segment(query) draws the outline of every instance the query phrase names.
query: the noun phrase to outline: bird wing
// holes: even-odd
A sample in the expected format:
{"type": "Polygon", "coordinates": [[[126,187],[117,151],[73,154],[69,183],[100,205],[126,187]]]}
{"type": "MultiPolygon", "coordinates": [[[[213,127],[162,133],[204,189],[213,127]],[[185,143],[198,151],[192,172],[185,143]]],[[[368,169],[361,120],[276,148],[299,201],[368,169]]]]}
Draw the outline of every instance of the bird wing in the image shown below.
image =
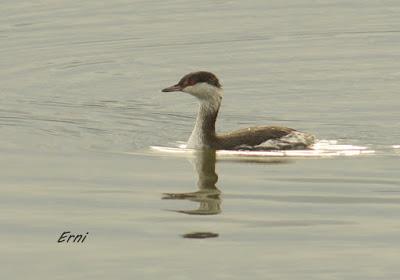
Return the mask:
{"type": "Polygon", "coordinates": [[[259,126],[257,127],[252,127],[238,130],[228,133],[221,134],[217,136],[218,141],[221,146],[225,149],[234,149],[234,148],[242,145],[251,146],[256,146],[262,143],[271,139],[277,139],[287,135],[295,130],[290,128],[277,126],[259,126]]]}

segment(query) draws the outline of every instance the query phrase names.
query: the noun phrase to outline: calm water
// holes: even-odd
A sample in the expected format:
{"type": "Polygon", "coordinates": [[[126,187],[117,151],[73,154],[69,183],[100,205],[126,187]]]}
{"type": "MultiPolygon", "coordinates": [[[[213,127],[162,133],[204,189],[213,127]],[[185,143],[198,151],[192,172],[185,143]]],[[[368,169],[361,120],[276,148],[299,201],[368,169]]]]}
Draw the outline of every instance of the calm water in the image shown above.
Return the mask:
{"type": "Polygon", "coordinates": [[[400,144],[400,16],[400,3],[396,1],[136,1],[60,1],[3,1],[0,14],[0,223],[1,273],[4,279],[72,279],[234,279],[399,279],[400,239],[400,149],[392,146],[400,144]],[[312,132],[322,139],[334,139],[344,144],[365,146],[377,152],[373,155],[312,159],[268,159],[263,162],[215,160],[215,155],[173,156],[151,152],[151,145],[169,145],[188,139],[197,109],[196,101],[186,95],[161,93],[160,89],[176,82],[185,73],[200,69],[215,72],[223,81],[225,93],[218,125],[220,131],[260,124],[278,124],[312,132]],[[57,240],[63,231],[89,234],[84,244],[58,244],[57,240]],[[193,239],[200,234],[214,238],[193,239]]]}

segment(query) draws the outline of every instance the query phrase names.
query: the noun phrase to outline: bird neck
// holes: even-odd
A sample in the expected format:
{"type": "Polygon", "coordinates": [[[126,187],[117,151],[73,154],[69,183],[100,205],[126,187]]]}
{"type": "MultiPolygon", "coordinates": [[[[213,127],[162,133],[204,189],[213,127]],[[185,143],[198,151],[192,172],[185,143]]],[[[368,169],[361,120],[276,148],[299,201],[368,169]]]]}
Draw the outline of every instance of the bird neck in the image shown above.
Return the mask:
{"type": "Polygon", "coordinates": [[[212,148],[216,140],[216,136],[215,125],[217,117],[221,102],[221,97],[219,96],[214,99],[210,100],[201,100],[197,116],[195,125],[187,144],[187,148],[212,148]]]}

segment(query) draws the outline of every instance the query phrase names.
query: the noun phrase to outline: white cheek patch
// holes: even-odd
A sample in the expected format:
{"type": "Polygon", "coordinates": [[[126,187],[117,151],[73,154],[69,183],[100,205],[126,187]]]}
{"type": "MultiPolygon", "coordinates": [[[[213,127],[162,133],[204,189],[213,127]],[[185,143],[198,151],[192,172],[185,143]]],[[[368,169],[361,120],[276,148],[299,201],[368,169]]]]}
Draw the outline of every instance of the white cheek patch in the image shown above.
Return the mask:
{"type": "Polygon", "coordinates": [[[182,91],[188,93],[190,93],[191,95],[193,88],[193,86],[186,86],[185,89],[184,87],[182,91]]]}
{"type": "Polygon", "coordinates": [[[196,97],[202,100],[212,100],[219,96],[221,96],[222,91],[218,88],[214,86],[207,83],[197,83],[197,84],[190,86],[185,87],[183,90],[185,92],[191,94],[196,97]]]}

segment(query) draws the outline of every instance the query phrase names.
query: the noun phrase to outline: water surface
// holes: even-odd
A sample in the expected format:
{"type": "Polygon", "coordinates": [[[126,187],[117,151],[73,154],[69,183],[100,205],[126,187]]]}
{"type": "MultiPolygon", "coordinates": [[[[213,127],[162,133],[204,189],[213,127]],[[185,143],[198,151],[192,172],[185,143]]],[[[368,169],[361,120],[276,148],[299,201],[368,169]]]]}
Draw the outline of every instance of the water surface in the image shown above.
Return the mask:
{"type": "Polygon", "coordinates": [[[0,13],[0,209],[0,236],[2,275],[10,279],[68,279],[72,278],[127,279],[399,279],[400,192],[399,163],[400,127],[398,109],[400,105],[399,90],[400,4],[396,1],[173,1],[114,1],[107,3],[96,1],[73,2],[69,1],[3,1],[0,13]],[[314,133],[320,139],[337,140],[340,144],[364,146],[375,151],[374,155],[320,158],[272,158],[261,162],[252,160],[218,160],[212,155],[176,156],[151,152],[150,145],[171,146],[188,138],[194,121],[197,104],[191,97],[179,93],[161,94],[160,89],[172,84],[188,72],[201,69],[215,72],[222,80],[225,92],[217,127],[219,131],[254,125],[283,125],[314,133]],[[84,244],[58,244],[57,239],[63,231],[89,234],[84,244]]]}

